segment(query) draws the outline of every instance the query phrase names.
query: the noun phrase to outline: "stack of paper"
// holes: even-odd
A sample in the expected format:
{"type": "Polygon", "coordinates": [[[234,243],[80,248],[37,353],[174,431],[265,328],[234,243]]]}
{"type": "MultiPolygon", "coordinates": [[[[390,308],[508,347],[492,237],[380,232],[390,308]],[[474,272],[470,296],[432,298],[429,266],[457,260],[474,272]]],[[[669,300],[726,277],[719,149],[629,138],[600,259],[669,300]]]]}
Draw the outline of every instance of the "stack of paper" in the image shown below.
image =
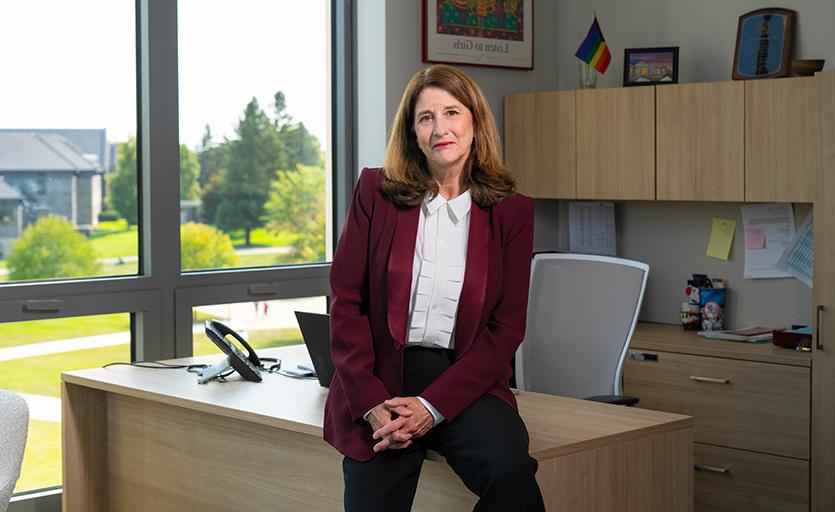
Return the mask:
{"type": "Polygon", "coordinates": [[[704,331],[699,331],[698,335],[708,339],[725,340],[749,342],[753,342],[770,341],[773,336],[773,329],[762,327],[751,327],[746,329],[728,330],[704,331]]]}

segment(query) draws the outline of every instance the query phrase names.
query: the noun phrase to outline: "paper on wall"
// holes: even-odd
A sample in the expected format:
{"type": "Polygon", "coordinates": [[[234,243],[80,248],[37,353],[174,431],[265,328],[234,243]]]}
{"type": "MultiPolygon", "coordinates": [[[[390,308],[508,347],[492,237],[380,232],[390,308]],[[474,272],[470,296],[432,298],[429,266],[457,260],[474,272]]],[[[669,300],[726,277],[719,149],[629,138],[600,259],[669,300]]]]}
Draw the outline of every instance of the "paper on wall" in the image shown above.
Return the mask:
{"type": "Polygon", "coordinates": [[[750,244],[746,243],[744,273],[744,279],[793,277],[790,273],[778,267],[778,263],[795,236],[795,225],[792,205],[788,203],[770,203],[766,204],[745,205],[741,206],[744,231],[746,235],[746,242],[750,238],[755,239],[756,243],[750,244]],[[764,235],[763,240],[759,241],[760,235],[764,235]]]}
{"type": "Polygon", "coordinates": [[[612,202],[575,202],[569,202],[569,250],[573,252],[616,256],[616,238],[615,229],[614,206],[612,202]]]}
{"type": "Polygon", "coordinates": [[[777,265],[780,269],[786,271],[811,288],[813,287],[813,213],[814,211],[810,210],[801,226],[777,265]]]}

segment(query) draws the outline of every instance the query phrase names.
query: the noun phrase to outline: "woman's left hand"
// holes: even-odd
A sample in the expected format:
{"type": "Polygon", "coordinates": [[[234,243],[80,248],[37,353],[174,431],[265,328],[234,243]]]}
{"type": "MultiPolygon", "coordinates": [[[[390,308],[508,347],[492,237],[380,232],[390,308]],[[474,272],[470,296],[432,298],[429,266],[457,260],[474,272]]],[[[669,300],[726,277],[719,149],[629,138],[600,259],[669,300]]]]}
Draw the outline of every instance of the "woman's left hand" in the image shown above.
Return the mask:
{"type": "MultiPolygon", "coordinates": [[[[400,419],[405,420],[398,430],[395,426],[395,422],[389,422],[378,430],[374,432],[374,438],[379,439],[387,435],[395,432],[400,433],[409,434],[409,438],[417,438],[426,434],[434,425],[434,418],[421,401],[416,397],[395,397],[384,402],[385,406],[389,408],[392,412],[398,412],[404,408],[413,412],[408,418],[401,415],[400,419]]],[[[399,436],[395,433],[394,438],[399,441],[399,436]]]]}

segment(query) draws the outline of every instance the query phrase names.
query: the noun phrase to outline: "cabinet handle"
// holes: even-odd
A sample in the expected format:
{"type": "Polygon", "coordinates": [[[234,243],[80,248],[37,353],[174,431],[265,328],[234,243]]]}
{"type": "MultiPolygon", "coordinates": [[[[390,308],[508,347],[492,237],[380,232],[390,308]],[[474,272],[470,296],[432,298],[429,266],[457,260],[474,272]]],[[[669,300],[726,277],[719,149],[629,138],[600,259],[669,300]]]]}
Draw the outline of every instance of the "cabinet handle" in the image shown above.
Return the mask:
{"type": "Polygon", "coordinates": [[[703,471],[722,474],[730,474],[730,469],[726,468],[696,463],[694,465],[694,469],[699,471],[703,471]]]}
{"type": "Polygon", "coordinates": [[[822,314],[824,309],[824,305],[816,305],[816,329],[815,334],[816,346],[816,350],[823,350],[823,344],[821,343],[822,325],[822,314]]]}
{"type": "Polygon", "coordinates": [[[712,383],[723,384],[730,384],[730,379],[725,379],[715,378],[696,376],[691,375],[690,380],[698,382],[712,383]]]}

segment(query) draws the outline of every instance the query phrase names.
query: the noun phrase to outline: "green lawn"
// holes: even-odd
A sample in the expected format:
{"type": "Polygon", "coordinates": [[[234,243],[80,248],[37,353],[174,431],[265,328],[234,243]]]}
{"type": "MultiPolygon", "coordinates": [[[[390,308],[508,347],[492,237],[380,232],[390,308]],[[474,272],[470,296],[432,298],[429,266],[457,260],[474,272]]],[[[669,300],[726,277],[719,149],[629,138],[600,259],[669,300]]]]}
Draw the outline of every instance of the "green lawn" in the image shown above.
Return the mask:
{"type": "MultiPolygon", "coordinates": [[[[265,228],[259,228],[251,231],[250,236],[251,247],[277,247],[289,245],[293,235],[280,233],[276,236],[267,231],[265,228]]],[[[240,248],[245,247],[245,232],[242,230],[237,230],[229,233],[229,235],[235,248],[240,248]]]]}
{"type": "Polygon", "coordinates": [[[123,331],[128,331],[130,327],[130,316],[126,313],[115,314],[29,321],[9,323],[0,323],[0,348],[22,345],[40,342],[79,337],[123,331]]]}
{"type": "Polygon", "coordinates": [[[60,423],[35,420],[30,420],[27,444],[20,476],[15,488],[16,493],[60,485],[62,481],[61,454],[61,427],[60,423]]]}
{"type": "Polygon", "coordinates": [[[0,362],[0,388],[18,392],[56,397],[60,397],[60,376],[61,372],[97,367],[112,362],[122,361],[126,362],[130,361],[130,351],[129,344],[127,344],[40,356],[0,362]]]}
{"type": "Polygon", "coordinates": [[[94,234],[89,237],[97,258],[102,258],[132,256],[138,256],[138,233],[137,226],[128,226],[124,220],[98,224],[94,234]]]}

